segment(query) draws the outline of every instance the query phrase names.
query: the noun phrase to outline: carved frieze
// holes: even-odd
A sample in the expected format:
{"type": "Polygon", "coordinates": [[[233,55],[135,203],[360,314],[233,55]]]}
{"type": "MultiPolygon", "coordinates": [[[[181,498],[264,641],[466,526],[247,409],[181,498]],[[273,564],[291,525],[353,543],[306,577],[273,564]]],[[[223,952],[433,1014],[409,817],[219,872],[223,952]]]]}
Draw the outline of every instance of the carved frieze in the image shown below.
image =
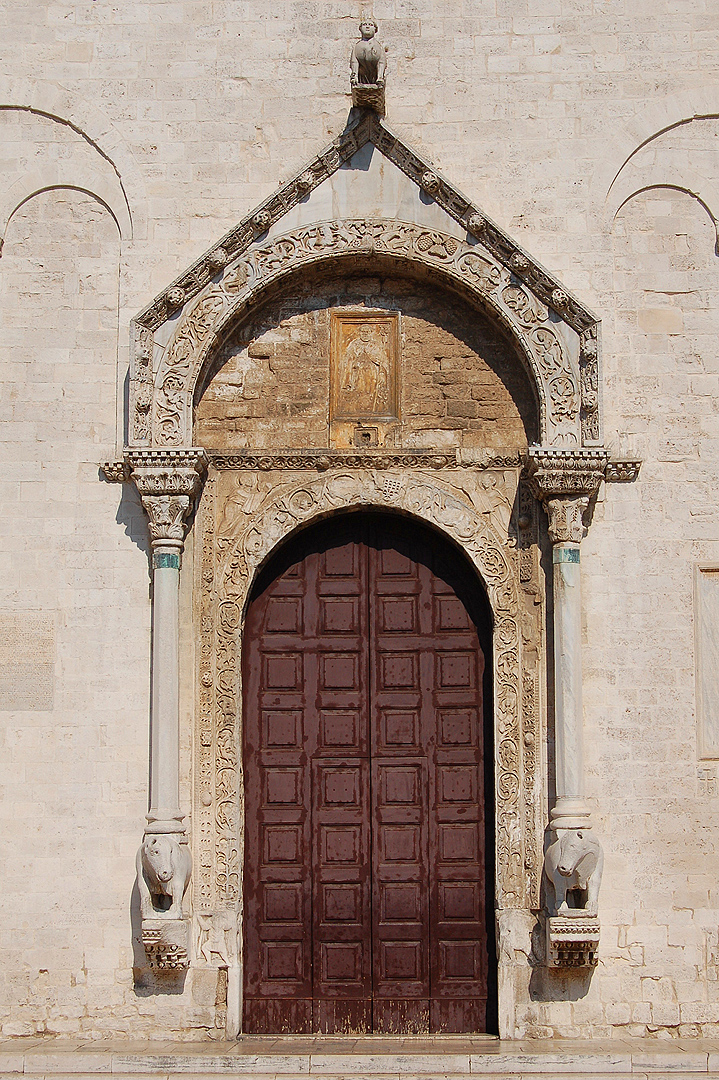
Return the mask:
{"type": "Polygon", "coordinates": [[[197,738],[199,759],[195,812],[200,817],[196,842],[196,901],[207,914],[240,900],[242,789],[240,770],[241,709],[240,656],[243,611],[256,571],[276,544],[309,520],[349,508],[384,507],[412,514],[438,527],[460,545],[474,563],[488,591],[495,618],[495,699],[497,856],[501,907],[537,906],[541,863],[537,829],[538,797],[541,781],[535,748],[539,739],[537,642],[542,613],[533,592],[526,598],[519,586],[519,563],[512,519],[519,468],[515,459],[514,468],[505,472],[463,470],[441,479],[437,473],[366,468],[334,469],[316,473],[288,466],[283,471],[239,469],[235,475],[211,471],[200,511],[203,534],[200,560],[202,641],[200,658],[197,738]],[[522,674],[523,636],[531,639],[529,672],[522,674]]]}
{"type": "Polygon", "coordinates": [[[273,451],[268,452],[251,450],[209,451],[208,457],[213,467],[218,470],[287,471],[313,470],[319,472],[337,469],[430,469],[434,470],[445,469],[491,470],[522,468],[527,456],[520,451],[507,450],[503,452],[458,450],[449,452],[417,451],[381,451],[359,453],[336,450],[273,451]]]}

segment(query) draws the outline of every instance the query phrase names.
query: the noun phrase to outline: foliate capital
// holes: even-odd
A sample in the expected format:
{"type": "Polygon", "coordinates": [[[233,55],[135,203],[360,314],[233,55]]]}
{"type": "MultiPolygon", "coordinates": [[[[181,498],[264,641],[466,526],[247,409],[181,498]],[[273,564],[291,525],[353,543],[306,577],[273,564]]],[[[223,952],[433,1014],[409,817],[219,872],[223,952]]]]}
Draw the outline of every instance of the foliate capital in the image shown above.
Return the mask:
{"type": "Polygon", "coordinates": [[[545,500],[544,504],[548,517],[548,530],[550,538],[553,544],[564,543],[580,544],[586,532],[586,527],[584,523],[584,515],[589,505],[589,496],[580,496],[565,498],[554,498],[545,500]]]}
{"type": "Polygon", "coordinates": [[[132,479],[141,497],[142,503],[149,520],[149,530],[154,545],[168,542],[181,547],[187,531],[187,523],[196,497],[201,490],[206,470],[206,455],[200,447],[191,449],[143,450],[127,452],[125,458],[132,479]]]}
{"type": "Polygon", "coordinates": [[[584,515],[605,474],[608,458],[607,452],[603,448],[589,449],[565,449],[533,447],[529,450],[527,469],[530,484],[537,499],[545,505],[549,520],[549,535],[553,543],[569,542],[579,544],[585,534],[584,515]]]}

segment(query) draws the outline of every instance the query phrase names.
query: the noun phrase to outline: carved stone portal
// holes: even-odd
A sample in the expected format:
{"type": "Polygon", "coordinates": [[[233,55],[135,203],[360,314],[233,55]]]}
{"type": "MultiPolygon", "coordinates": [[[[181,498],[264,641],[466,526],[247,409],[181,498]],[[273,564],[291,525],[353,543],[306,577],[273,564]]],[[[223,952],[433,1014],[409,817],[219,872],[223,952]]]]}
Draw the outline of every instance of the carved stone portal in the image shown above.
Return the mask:
{"type": "Polygon", "coordinates": [[[485,585],[494,614],[494,697],[495,713],[497,905],[500,910],[528,911],[539,906],[541,871],[541,798],[540,661],[543,589],[536,536],[537,516],[527,492],[517,496],[521,464],[509,457],[506,466],[478,460],[462,465],[456,455],[437,455],[434,469],[429,455],[402,455],[401,468],[390,468],[378,453],[374,469],[371,455],[348,455],[348,467],[336,451],[319,461],[315,455],[221,456],[212,459],[198,514],[201,542],[197,546],[196,578],[201,636],[199,651],[194,807],[193,814],[195,935],[202,962],[224,966],[229,934],[224,929],[227,911],[240,912],[244,815],[240,759],[241,723],[240,658],[244,607],[256,573],[276,545],[305,523],[343,511],[364,508],[385,509],[412,515],[436,527],[464,550],[485,585]],[[514,518],[520,509],[522,527],[514,518]]]}
{"type": "MultiPolygon", "coordinates": [[[[304,227],[269,242],[261,238],[226,265],[220,277],[207,285],[193,304],[187,306],[153,376],[146,360],[152,349],[153,332],[136,324],[136,356],[133,368],[133,442],[171,447],[190,443],[192,435],[192,404],[196,386],[227,328],[260,299],[263,293],[291,275],[335,258],[370,259],[385,256],[405,261],[409,271],[414,267],[424,276],[441,276],[449,286],[471,296],[512,335],[539,395],[542,443],[552,446],[577,448],[591,434],[586,422],[589,415],[582,397],[583,382],[574,356],[590,329],[577,332],[567,324],[563,333],[558,333],[555,312],[535,296],[534,290],[482,246],[411,224],[386,220],[334,220],[304,227]],[[151,409],[145,406],[151,379],[151,409]]],[[[596,354],[587,363],[597,366],[596,354]]]]}

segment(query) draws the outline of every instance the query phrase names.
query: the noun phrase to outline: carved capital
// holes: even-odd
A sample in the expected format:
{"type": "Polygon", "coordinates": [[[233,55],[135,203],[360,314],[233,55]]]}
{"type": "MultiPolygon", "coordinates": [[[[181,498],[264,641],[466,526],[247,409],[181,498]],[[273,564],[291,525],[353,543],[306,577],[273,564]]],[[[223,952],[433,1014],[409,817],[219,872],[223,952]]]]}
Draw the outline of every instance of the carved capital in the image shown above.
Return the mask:
{"type": "Polygon", "coordinates": [[[152,450],[128,452],[125,458],[149,521],[149,529],[153,545],[169,542],[179,546],[183,544],[187,529],[187,523],[196,497],[200,492],[206,469],[206,457],[203,449],[193,448],[188,450],[152,450]]]}
{"type": "Polygon", "coordinates": [[[549,520],[549,534],[553,544],[566,542],[579,544],[585,535],[584,515],[605,474],[608,456],[604,449],[561,449],[532,447],[529,452],[527,470],[529,481],[536,498],[544,504],[549,520]]]}
{"type": "Polygon", "coordinates": [[[553,544],[564,543],[580,544],[586,532],[586,527],[584,523],[584,515],[589,505],[589,496],[584,496],[570,498],[553,498],[545,500],[544,504],[548,517],[548,530],[550,538],[553,544]]]}

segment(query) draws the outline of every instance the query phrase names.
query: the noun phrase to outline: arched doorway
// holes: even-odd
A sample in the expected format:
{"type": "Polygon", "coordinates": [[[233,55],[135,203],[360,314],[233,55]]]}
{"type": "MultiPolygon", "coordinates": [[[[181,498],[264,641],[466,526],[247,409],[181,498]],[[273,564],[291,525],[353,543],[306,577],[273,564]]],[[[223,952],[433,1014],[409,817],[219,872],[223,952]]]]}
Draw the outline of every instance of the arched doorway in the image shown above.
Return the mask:
{"type": "Polygon", "coordinates": [[[437,533],[418,522],[382,513],[356,513],[328,519],[297,535],[271,559],[253,589],[246,620],[243,653],[245,816],[244,910],[244,1031],[249,1033],[308,1032],[460,1032],[493,1030],[496,1009],[493,894],[491,616],[488,601],[466,559],[437,533]]]}

